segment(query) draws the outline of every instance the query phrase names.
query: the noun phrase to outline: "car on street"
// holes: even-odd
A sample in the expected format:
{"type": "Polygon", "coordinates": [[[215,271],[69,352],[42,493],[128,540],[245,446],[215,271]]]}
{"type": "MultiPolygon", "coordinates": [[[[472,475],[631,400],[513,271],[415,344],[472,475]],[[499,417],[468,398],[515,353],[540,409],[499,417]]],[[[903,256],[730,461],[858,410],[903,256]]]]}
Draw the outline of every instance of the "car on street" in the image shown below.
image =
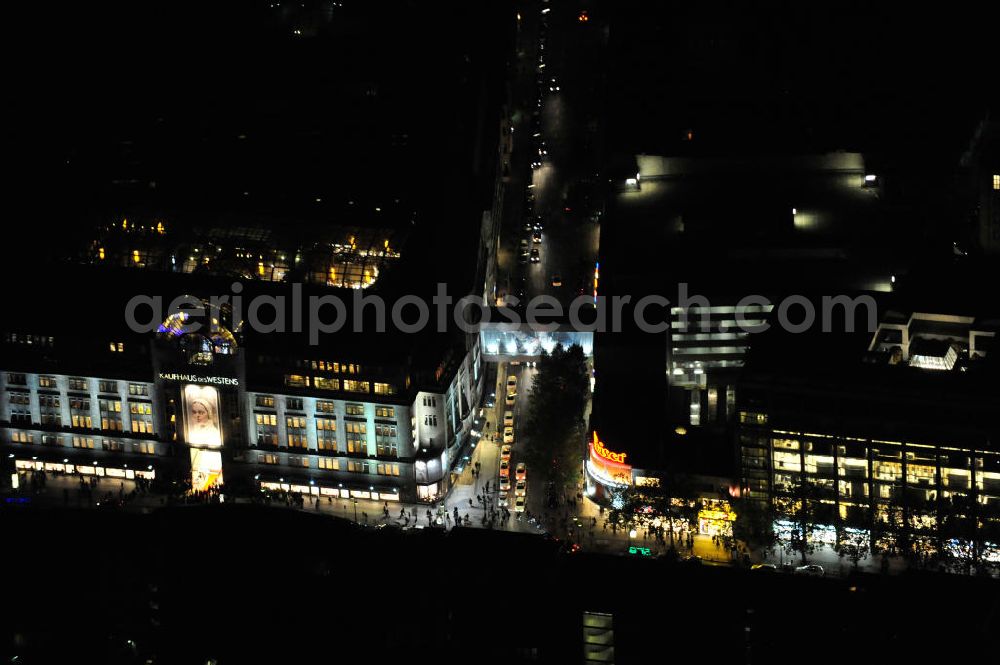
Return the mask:
{"type": "Polygon", "coordinates": [[[526,468],[525,463],[522,462],[517,465],[515,472],[515,476],[517,480],[526,480],[526,468]]]}
{"type": "Polygon", "coordinates": [[[509,460],[511,456],[511,452],[512,450],[511,445],[503,445],[500,452],[500,458],[509,460]]]}
{"type": "Polygon", "coordinates": [[[499,490],[502,492],[509,492],[511,489],[511,483],[509,477],[501,477],[500,479],[499,490]]]}
{"type": "Polygon", "coordinates": [[[515,498],[515,513],[523,513],[525,510],[526,499],[523,495],[515,498]]]}
{"type": "Polygon", "coordinates": [[[508,375],[506,385],[508,393],[516,393],[517,383],[517,375],[508,375]]]}
{"type": "Polygon", "coordinates": [[[501,460],[499,470],[499,474],[501,478],[507,478],[509,483],[510,468],[510,464],[508,460],[501,460]]]}
{"type": "Polygon", "coordinates": [[[515,486],[515,496],[526,496],[526,480],[521,479],[516,481],[515,486]]]}
{"type": "Polygon", "coordinates": [[[514,393],[508,393],[505,399],[505,406],[515,406],[515,397],[516,397],[514,393]]]}
{"type": "Polygon", "coordinates": [[[519,243],[519,247],[522,254],[526,255],[528,254],[529,244],[527,238],[522,238],[519,243]]]}
{"type": "Polygon", "coordinates": [[[529,257],[527,253],[522,253],[524,254],[519,254],[518,259],[518,264],[521,265],[527,265],[529,262],[529,257]]]}
{"type": "Polygon", "coordinates": [[[794,569],[794,573],[799,575],[814,576],[821,577],[825,575],[824,569],[820,566],[816,564],[807,564],[809,565],[799,566],[794,569]]]}
{"type": "Polygon", "coordinates": [[[524,223],[524,230],[527,232],[531,232],[533,229],[533,225],[531,221],[530,220],[524,223]]]}
{"type": "Polygon", "coordinates": [[[496,393],[492,392],[486,397],[484,405],[487,408],[491,408],[495,407],[496,401],[496,393]]]}
{"type": "Polygon", "coordinates": [[[556,273],[551,276],[551,285],[554,287],[562,287],[562,282],[561,275],[556,273]]]}
{"type": "Polygon", "coordinates": [[[504,427],[513,427],[513,412],[510,410],[506,410],[504,414],[504,427]]]}
{"type": "Polygon", "coordinates": [[[683,559],[681,563],[685,565],[692,566],[699,566],[703,565],[703,561],[701,557],[696,555],[692,555],[683,559]]]}
{"type": "Polygon", "coordinates": [[[542,236],[541,231],[535,230],[532,234],[532,239],[534,243],[541,243],[542,241],[542,236]]]}
{"type": "Polygon", "coordinates": [[[530,253],[530,263],[540,263],[540,256],[538,248],[533,248],[530,253]]]}
{"type": "MultiPolygon", "coordinates": [[[[514,438],[513,427],[508,426],[504,428],[503,435],[503,440],[505,444],[510,444],[514,442],[514,438]]],[[[509,453],[507,458],[509,460],[509,453]]]]}
{"type": "Polygon", "coordinates": [[[751,571],[766,572],[777,572],[777,566],[767,563],[756,563],[751,566],[751,571]]]}
{"type": "Polygon", "coordinates": [[[509,507],[509,495],[508,491],[501,490],[498,495],[498,507],[509,507]]]}

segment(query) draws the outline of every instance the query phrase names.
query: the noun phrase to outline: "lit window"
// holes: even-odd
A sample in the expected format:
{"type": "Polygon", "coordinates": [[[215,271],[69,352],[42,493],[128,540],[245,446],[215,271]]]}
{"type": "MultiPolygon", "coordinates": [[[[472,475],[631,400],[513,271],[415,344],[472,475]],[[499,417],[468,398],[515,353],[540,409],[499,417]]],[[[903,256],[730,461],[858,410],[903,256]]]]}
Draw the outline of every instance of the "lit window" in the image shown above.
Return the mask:
{"type": "Polygon", "coordinates": [[[339,379],[333,378],[329,378],[318,376],[313,377],[313,384],[315,388],[323,390],[340,390],[340,383],[339,379]]]}
{"type": "Polygon", "coordinates": [[[309,387],[310,381],[309,377],[298,375],[286,375],[285,380],[285,384],[290,387],[309,387]]]}
{"type": "Polygon", "coordinates": [[[994,174],[992,177],[993,190],[997,191],[1000,190],[1000,174],[994,174]]]}

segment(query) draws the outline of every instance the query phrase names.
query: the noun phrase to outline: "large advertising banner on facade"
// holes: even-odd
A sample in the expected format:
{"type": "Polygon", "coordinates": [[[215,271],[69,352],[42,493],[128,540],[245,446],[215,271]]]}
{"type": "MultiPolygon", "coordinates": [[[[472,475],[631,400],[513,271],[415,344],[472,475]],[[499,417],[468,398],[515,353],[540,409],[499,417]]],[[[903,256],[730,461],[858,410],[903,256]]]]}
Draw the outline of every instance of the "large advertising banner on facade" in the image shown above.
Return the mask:
{"type": "Polygon", "coordinates": [[[191,449],[192,485],[192,492],[203,492],[222,484],[222,464],[221,453],[216,451],[197,449],[191,449]]]}
{"type": "Polygon", "coordinates": [[[212,447],[222,447],[222,441],[221,420],[218,406],[219,402],[217,389],[213,386],[188,384],[184,386],[183,393],[184,422],[185,430],[185,441],[193,446],[212,447]]]}

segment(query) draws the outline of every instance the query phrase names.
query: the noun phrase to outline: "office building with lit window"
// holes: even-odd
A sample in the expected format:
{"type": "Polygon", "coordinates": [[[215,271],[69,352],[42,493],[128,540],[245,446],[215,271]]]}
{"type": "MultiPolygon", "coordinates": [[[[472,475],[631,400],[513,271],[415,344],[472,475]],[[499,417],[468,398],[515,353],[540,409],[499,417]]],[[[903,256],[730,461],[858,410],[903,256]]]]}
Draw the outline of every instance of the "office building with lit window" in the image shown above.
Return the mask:
{"type": "Polygon", "coordinates": [[[774,327],[756,340],[737,390],[738,427],[737,433],[742,491],[751,499],[770,505],[778,512],[777,534],[787,536],[801,509],[815,527],[812,537],[831,546],[846,538],[862,537],[884,551],[906,541],[917,551],[931,553],[945,547],[954,552],[968,552],[973,545],[983,556],[1000,562],[1000,434],[995,413],[1000,400],[996,346],[1000,318],[887,308],[875,332],[839,332],[792,334],[774,327]]]}

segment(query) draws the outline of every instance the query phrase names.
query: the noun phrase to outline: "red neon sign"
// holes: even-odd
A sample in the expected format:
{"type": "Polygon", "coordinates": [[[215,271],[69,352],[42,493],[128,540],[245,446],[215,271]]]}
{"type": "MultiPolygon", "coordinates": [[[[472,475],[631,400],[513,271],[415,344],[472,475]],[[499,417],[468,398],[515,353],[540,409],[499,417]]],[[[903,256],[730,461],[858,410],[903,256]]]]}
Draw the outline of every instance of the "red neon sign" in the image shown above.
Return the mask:
{"type": "Polygon", "coordinates": [[[609,451],[599,439],[596,430],[593,434],[592,450],[595,454],[607,461],[617,464],[625,465],[625,461],[627,454],[623,452],[619,453],[609,451]]]}

